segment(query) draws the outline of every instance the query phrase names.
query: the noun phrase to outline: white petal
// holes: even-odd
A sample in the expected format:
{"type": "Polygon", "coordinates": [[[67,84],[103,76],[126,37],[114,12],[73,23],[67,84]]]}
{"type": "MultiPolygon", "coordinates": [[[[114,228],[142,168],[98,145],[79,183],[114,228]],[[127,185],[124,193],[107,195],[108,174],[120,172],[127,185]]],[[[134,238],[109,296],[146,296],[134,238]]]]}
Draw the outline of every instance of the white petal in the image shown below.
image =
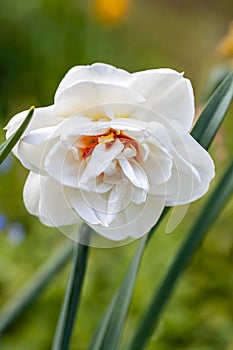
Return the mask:
{"type": "Polygon", "coordinates": [[[170,69],[159,69],[155,70],[150,70],[133,74],[135,79],[131,86],[146,98],[145,106],[149,107],[161,114],[167,119],[175,120],[181,124],[186,130],[190,130],[194,116],[194,97],[192,87],[190,81],[184,78],[182,74],[170,69]]]}
{"type": "Polygon", "coordinates": [[[129,187],[133,188],[132,187],[128,182],[129,181],[122,179],[124,180],[119,181],[114,187],[111,192],[108,201],[107,210],[108,226],[113,221],[120,211],[124,210],[125,206],[126,208],[129,203],[129,199],[127,197],[127,192],[129,191],[129,187]]]}
{"type": "Polygon", "coordinates": [[[119,171],[113,174],[109,175],[105,173],[104,172],[104,176],[103,179],[105,183],[114,185],[117,184],[118,181],[122,180],[122,177],[119,171]]]}
{"type": "Polygon", "coordinates": [[[181,205],[192,202],[196,199],[195,196],[194,185],[193,174],[189,169],[189,173],[182,173],[176,170],[172,170],[172,173],[170,178],[167,182],[157,186],[153,186],[153,194],[158,198],[166,198],[166,206],[170,206],[181,205]]]}
{"type": "Polygon", "coordinates": [[[148,179],[146,174],[143,168],[138,163],[133,160],[130,160],[130,161],[126,158],[122,156],[118,156],[118,161],[120,165],[123,172],[126,176],[132,183],[135,186],[143,189],[146,191],[150,190],[149,189],[148,179]]]}
{"type": "Polygon", "coordinates": [[[54,138],[59,137],[66,140],[66,138],[75,135],[75,138],[83,132],[89,130],[93,130],[93,124],[90,119],[82,116],[77,116],[66,119],[63,119],[59,124],[55,126],[39,128],[28,132],[24,137],[23,135],[22,141],[26,142],[26,143],[34,145],[38,145],[46,141],[54,138]]]}
{"type": "Polygon", "coordinates": [[[156,146],[152,145],[150,145],[150,152],[146,160],[143,162],[141,164],[147,176],[149,181],[150,190],[151,192],[151,187],[165,182],[169,179],[171,175],[171,171],[173,162],[172,155],[166,152],[162,149],[156,146]]]}
{"type": "Polygon", "coordinates": [[[72,205],[74,209],[78,214],[81,218],[89,224],[101,224],[100,220],[97,216],[93,206],[88,203],[86,196],[85,191],[81,191],[78,189],[74,189],[70,190],[69,188],[68,193],[69,191],[69,197],[72,205]]]}
{"type": "Polygon", "coordinates": [[[132,158],[136,156],[137,154],[137,153],[136,149],[131,147],[128,147],[124,149],[123,152],[124,156],[127,158],[132,158]]]}
{"type": "Polygon", "coordinates": [[[188,134],[181,140],[177,140],[173,153],[173,160],[174,160],[172,172],[170,179],[164,184],[153,188],[153,194],[159,196],[166,196],[166,205],[172,206],[173,205],[179,205],[191,202],[201,197],[208,190],[210,182],[214,175],[214,165],[212,160],[208,153],[188,134]]]}
{"type": "Polygon", "coordinates": [[[86,181],[90,178],[94,178],[100,175],[103,170],[107,163],[107,165],[121,152],[124,147],[120,141],[116,140],[113,144],[109,149],[106,149],[106,145],[104,144],[100,144],[95,147],[84,171],[80,179],[80,184],[85,184],[86,181]]]}
{"type": "MultiPolygon", "coordinates": [[[[99,224],[105,227],[109,227],[109,223],[112,221],[111,216],[111,212],[110,214],[108,210],[109,200],[109,194],[100,194],[89,190],[90,191],[80,191],[82,196],[82,200],[84,201],[88,211],[92,210],[99,222],[99,224]]],[[[88,221],[87,219],[87,223],[91,223],[88,221]]]]}
{"type": "Polygon", "coordinates": [[[57,129],[56,125],[51,127],[45,127],[37,129],[34,130],[29,132],[24,136],[22,137],[22,141],[29,144],[34,145],[39,145],[50,139],[54,138],[58,135],[55,135],[55,132],[57,129]]]}
{"type": "Polygon", "coordinates": [[[45,175],[46,173],[44,168],[44,164],[45,158],[50,149],[54,144],[56,140],[51,140],[49,141],[48,141],[43,144],[37,146],[28,144],[22,141],[18,144],[17,151],[17,156],[23,165],[28,169],[36,173],[44,174],[45,175]]]}
{"type": "Polygon", "coordinates": [[[37,215],[38,217],[39,211],[40,191],[40,189],[46,179],[46,177],[30,172],[26,180],[24,187],[23,193],[23,197],[24,203],[29,213],[33,215],[37,215]]]}
{"type": "Polygon", "coordinates": [[[98,194],[98,193],[100,194],[108,192],[113,186],[115,183],[113,184],[109,182],[105,181],[102,175],[101,175],[95,178],[91,178],[85,181],[85,184],[81,184],[81,186],[79,182],[79,188],[86,191],[92,191],[98,194]]]}
{"type": "Polygon", "coordinates": [[[176,138],[181,136],[187,134],[187,130],[175,119],[167,118],[157,111],[151,109],[151,108],[144,106],[138,106],[132,112],[130,115],[130,118],[135,121],[140,121],[144,124],[144,128],[151,134],[153,134],[152,130],[155,130],[163,135],[163,137],[166,136],[164,142],[166,145],[167,139],[169,136],[169,142],[176,138]]]}
{"type": "Polygon", "coordinates": [[[147,198],[148,192],[140,188],[136,187],[134,187],[132,191],[132,196],[131,200],[136,204],[141,204],[145,202],[147,198]]]}
{"type": "MultiPolygon", "coordinates": [[[[60,123],[62,119],[55,116],[53,108],[53,106],[48,106],[50,107],[39,108],[35,109],[33,116],[21,139],[12,150],[16,157],[20,159],[19,151],[18,146],[20,145],[21,141],[25,136],[27,134],[38,128],[45,127],[49,126],[48,127],[56,125],[60,123]]],[[[5,128],[7,130],[6,135],[7,140],[18,128],[19,128],[23,121],[26,117],[28,113],[28,111],[24,111],[14,116],[9,122],[5,128]]],[[[35,169],[29,167],[25,165],[29,169],[33,170],[35,169]]]]}
{"type": "Polygon", "coordinates": [[[195,175],[197,172],[199,181],[195,181],[195,177],[193,177],[193,188],[191,200],[192,201],[197,199],[204,195],[208,191],[211,179],[212,180],[215,175],[214,168],[214,164],[212,159],[206,150],[197,143],[191,135],[187,134],[180,139],[177,139],[176,143],[174,143],[174,147],[179,155],[183,157],[186,162],[190,163],[195,170],[195,175]]]}
{"type": "Polygon", "coordinates": [[[153,196],[149,196],[146,202],[140,205],[135,204],[131,202],[124,210],[120,211],[108,228],[104,228],[98,225],[91,225],[94,230],[103,236],[114,241],[124,240],[128,237],[138,238],[142,236],[148,232],[154,225],[158,220],[161,214],[164,207],[164,199],[158,199],[153,196]]]}
{"type": "Polygon", "coordinates": [[[45,224],[49,226],[53,226],[57,227],[65,225],[71,225],[80,222],[80,218],[77,214],[72,208],[67,193],[67,189],[57,182],[51,178],[47,177],[46,181],[41,184],[40,191],[39,215],[40,220],[45,224]]]}
{"type": "Polygon", "coordinates": [[[129,84],[132,79],[132,75],[122,69],[118,69],[110,65],[101,63],[96,63],[89,66],[76,66],[69,70],[61,82],[56,92],[55,99],[57,99],[60,94],[65,90],[77,82],[90,81],[97,83],[105,83],[125,86],[129,85],[129,84]]]}
{"type": "Polygon", "coordinates": [[[141,121],[128,118],[117,118],[110,121],[102,121],[94,122],[89,120],[91,119],[84,117],[78,116],[74,116],[64,120],[57,128],[55,132],[55,136],[61,135],[61,139],[65,140],[68,138],[74,137],[73,142],[76,141],[79,135],[99,135],[106,132],[109,128],[113,128],[113,129],[125,131],[127,135],[131,136],[137,140],[144,139],[144,132],[146,128],[151,127],[147,125],[149,124],[141,121]]]}
{"type": "Polygon", "coordinates": [[[68,149],[63,146],[61,142],[57,142],[52,148],[46,157],[45,162],[45,170],[56,180],[60,183],[64,185],[76,188],[78,185],[79,171],[79,167],[80,163],[75,157],[72,151],[72,149],[68,149]]]}
{"type": "MultiPolygon", "coordinates": [[[[60,123],[63,119],[56,116],[54,112],[54,106],[47,106],[49,107],[37,108],[35,110],[33,116],[25,132],[24,131],[24,135],[28,133],[29,131],[44,127],[53,126],[54,126],[60,123]]],[[[7,131],[6,136],[7,140],[19,127],[28,114],[28,110],[27,110],[15,115],[9,122],[5,128],[7,131]]]]}
{"type": "Polygon", "coordinates": [[[113,160],[107,164],[105,168],[104,169],[104,175],[114,175],[112,174],[116,173],[117,162],[115,158],[114,160],[113,160]]]}
{"type": "Polygon", "coordinates": [[[138,144],[139,152],[138,152],[142,161],[146,161],[148,157],[150,152],[150,148],[148,144],[145,142],[138,144]]]}
{"type": "Polygon", "coordinates": [[[118,103],[128,103],[137,104],[143,102],[144,98],[138,93],[123,86],[121,86],[110,84],[99,83],[99,84],[92,82],[81,82],[76,84],[69,87],[60,94],[57,98],[55,102],[55,111],[59,116],[68,117],[72,116],[89,108],[101,104],[118,103]]]}

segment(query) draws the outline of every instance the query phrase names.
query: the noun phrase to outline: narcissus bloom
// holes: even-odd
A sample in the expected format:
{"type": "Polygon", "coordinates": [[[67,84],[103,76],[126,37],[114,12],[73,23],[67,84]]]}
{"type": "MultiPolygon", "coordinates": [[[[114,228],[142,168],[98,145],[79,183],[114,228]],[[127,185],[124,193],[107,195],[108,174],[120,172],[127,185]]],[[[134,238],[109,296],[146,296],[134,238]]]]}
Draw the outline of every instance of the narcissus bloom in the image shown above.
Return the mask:
{"type": "MultiPolygon", "coordinates": [[[[97,63],[90,66],[78,66],[71,69],[60,83],[55,95],[55,100],[52,106],[36,109],[30,125],[14,149],[14,153],[25,167],[30,170],[24,189],[24,202],[27,209],[31,214],[38,216],[42,223],[49,226],[65,226],[84,221],[101,235],[115,241],[130,237],[137,238],[148,232],[157,221],[164,207],[189,203],[201,197],[208,189],[210,181],[214,175],[214,165],[210,156],[189,134],[194,118],[194,97],[190,81],[184,78],[182,74],[170,69],[156,69],[131,74],[125,71],[106,64],[97,63]]],[[[7,138],[17,129],[28,112],[24,111],[13,117],[7,125],[7,138]]]]}

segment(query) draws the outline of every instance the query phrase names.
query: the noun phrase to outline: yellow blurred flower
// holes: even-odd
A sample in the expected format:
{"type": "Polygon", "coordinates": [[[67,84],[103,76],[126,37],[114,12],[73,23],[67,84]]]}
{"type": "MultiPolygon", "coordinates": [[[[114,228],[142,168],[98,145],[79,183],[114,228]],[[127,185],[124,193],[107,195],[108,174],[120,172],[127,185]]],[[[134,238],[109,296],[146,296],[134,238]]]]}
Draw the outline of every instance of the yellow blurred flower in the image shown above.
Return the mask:
{"type": "Polygon", "coordinates": [[[94,12],[97,19],[104,23],[109,24],[115,23],[119,21],[127,14],[131,0],[93,0],[93,2],[94,12]]]}
{"type": "Polygon", "coordinates": [[[217,48],[218,53],[223,56],[229,58],[233,59],[233,22],[230,23],[229,29],[227,33],[223,39],[221,41],[217,48]]]}

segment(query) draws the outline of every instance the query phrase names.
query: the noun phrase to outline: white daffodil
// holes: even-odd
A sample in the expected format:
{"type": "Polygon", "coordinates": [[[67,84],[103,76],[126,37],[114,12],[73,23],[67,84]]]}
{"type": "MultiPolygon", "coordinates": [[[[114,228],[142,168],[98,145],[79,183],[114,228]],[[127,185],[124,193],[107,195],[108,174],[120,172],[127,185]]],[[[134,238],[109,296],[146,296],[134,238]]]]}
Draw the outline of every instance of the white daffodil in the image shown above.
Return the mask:
{"type": "MultiPolygon", "coordinates": [[[[77,223],[83,220],[101,235],[115,241],[128,237],[137,238],[148,232],[157,221],[164,207],[189,203],[201,197],[208,189],[210,181],[214,175],[214,165],[210,156],[189,134],[194,118],[194,97],[190,81],[184,78],[182,74],[170,69],[155,69],[131,74],[125,71],[106,64],[97,63],[90,66],[78,66],[71,69],[61,82],[56,92],[54,105],[36,109],[30,125],[14,149],[15,154],[24,166],[30,170],[24,189],[24,203],[30,213],[37,216],[45,225],[58,227],[77,223]]],[[[7,138],[17,129],[27,114],[26,110],[14,116],[7,125],[7,138]]]]}

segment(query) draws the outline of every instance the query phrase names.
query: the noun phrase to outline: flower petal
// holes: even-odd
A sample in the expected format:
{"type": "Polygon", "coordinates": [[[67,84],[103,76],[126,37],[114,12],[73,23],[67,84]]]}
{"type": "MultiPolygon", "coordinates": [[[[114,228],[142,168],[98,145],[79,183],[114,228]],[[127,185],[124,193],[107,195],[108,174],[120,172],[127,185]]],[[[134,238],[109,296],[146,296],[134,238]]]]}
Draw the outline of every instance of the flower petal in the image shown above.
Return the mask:
{"type": "Polygon", "coordinates": [[[156,111],[162,115],[167,119],[175,120],[184,127],[185,130],[190,130],[194,116],[194,97],[192,87],[190,81],[184,78],[182,74],[170,69],[157,69],[134,73],[133,75],[135,79],[131,86],[134,89],[146,98],[146,101],[144,105],[156,111]]]}
{"type": "Polygon", "coordinates": [[[26,180],[24,187],[23,194],[23,198],[25,206],[29,213],[33,215],[37,215],[38,217],[39,211],[40,192],[40,188],[46,179],[46,177],[30,172],[26,180]]]}
{"type": "Polygon", "coordinates": [[[48,226],[57,227],[65,225],[70,225],[75,224],[82,221],[77,214],[73,209],[69,201],[69,198],[67,194],[67,188],[63,186],[48,176],[45,181],[41,183],[40,190],[39,216],[41,221],[48,226]]]}
{"type": "Polygon", "coordinates": [[[117,139],[109,149],[107,149],[105,144],[100,144],[95,147],[85,169],[84,170],[81,176],[79,184],[83,189],[87,180],[88,181],[91,178],[95,178],[101,174],[106,166],[107,165],[122,151],[124,147],[122,143],[118,140],[117,139]]]}
{"type": "Polygon", "coordinates": [[[166,205],[172,206],[175,205],[179,205],[189,203],[200,198],[203,194],[207,192],[211,180],[214,176],[214,165],[212,160],[208,153],[193,139],[191,135],[188,134],[181,139],[177,139],[173,152],[173,165],[171,177],[166,183],[156,187],[153,187],[153,194],[161,197],[166,195],[166,205]]]}
{"type": "Polygon", "coordinates": [[[17,157],[26,168],[34,172],[42,175],[46,175],[46,172],[44,168],[44,162],[48,152],[49,152],[50,149],[55,143],[57,141],[52,139],[40,145],[34,145],[28,144],[24,142],[23,141],[19,142],[17,149],[17,157]]]}
{"type": "Polygon", "coordinates": [[[133,160],[129,160],[125,157],[121,156],[118,156],[117,158],[122,170],[125,175],[131,182],[134,186],[138,187],[147,191],[149,190],[149,185],[147,176],[143,168],[137,162],[133,160]]]}
{"type": "Polygon", "coordinates": [[[107,210],[107,217],[108,227],[122,209],[123,210],[129,203],[129,200],[127,194],[130,188],[132,188],[132,184],[131,187],[128,181],[129,180],[122,179],[122,180],[117,182],[117,183],[112,190],[110,194],[108,199],[107,210]]]}
{"type": "Polygon", "coordinates": [[[75,157],[71,149],[65,148],[61,142],[57,142],[52,148],[47,155],[45,161],[45,169],[47,173],[60,183],[64,185],[72,187],[77,188],[78,184],[79,167],[79,163],[75,157]]]}
{"type": "Polygon", "coordinates": [[[89,224],[102,224],[101,220],[98,217],[96,213],[95,206],[95,201],[91,206],[89,203],[86,196],[85,191],[81,191],[78,189],[71,189],[73,190],[68,189],[69,196],[72,206],[81,218],[89,224]]]}
{"type": "Polygon", "coordinates": [[[165,182],[169,179],[171,175],[171,171],[173,162],[172,155],[167,152],[164,152],[163,149],[153,145],[150,145],[150,151],[148,156],[146,160],[142,163],[141,164],[148,178],[149,182],[150,190],[155,185],[157,185],[165,182]]]}
{"type": "MultiPolygon", "coordinates": [[[[24,135],[33,130],[40,128],[44,128],[45,127],[58,125],[63,119],[57,116],[54,112],[54,106],[50,106],[46,107],[40,108],[35,108],[33,116],[25,132],[24,131],[24,135]]],[[[22,112],[15,115],[9,122],[6,126],[5,129],[7,130],[6,135],[7,140],[19,127],[28,114],[28,110],[22,112]]]]}
{"type": "Polygon", "coordinates": [[[195,181],[195,177],[193,177],[193,188],[191,200],[192,201],[197,199],[204,195],[208,191],[211,179],[212,180],[215,175],[214,166],[213,160],[205,149],[199,145],[196,141],[190,134],[186,134],[181,138],[177,138],[176,142],[174,143],[174,147],[177,152],[186,162],[190,163],[195,170],[199,177],[199,181],[195,181]]]}
{"type": "Polygon", "coordinates": [[[108,228],[104,228],[99,225],[90,225],[94,230],[103,236],[111,240],[116,241],[123,240],[129,237],[138,238],[142,236],[150,230],[158,220],[161,214],[164,207],[164,198],[157,198],[153,196],[149,196],[146,202],[140,205],[130,202],[128,206],[119,212],[118,213],[113,221],[108,228]]]}
{"type": "Polygon", "coordinates": [[[126,87],[117,85],[100,83],[90,82],[81,82],[76,84],[69,87],[61,93],[58,96],[55,101],[55,110],[58,115],[64,117],[69,117],[86,110],[91,107],[101,104],[118,103],[128,103],[137,104],[143,102],[145,99],[137,92],[126,87]]]}
{"type": "Polygon", "coordinates": [[[113,84],[118,85],[125,86],[129,85],[130,81],[133,79],[131,74],[124,70],[115,68],[116,67],[106,64],[100,63],[96,63],[89,66],[76,66],[70,69],[63,79],[59,85],[55,97],[55,101],[59,97],[61,93],[71,86],[78,82],[82,82],[91,81],[97,83],[113,84]]]}

